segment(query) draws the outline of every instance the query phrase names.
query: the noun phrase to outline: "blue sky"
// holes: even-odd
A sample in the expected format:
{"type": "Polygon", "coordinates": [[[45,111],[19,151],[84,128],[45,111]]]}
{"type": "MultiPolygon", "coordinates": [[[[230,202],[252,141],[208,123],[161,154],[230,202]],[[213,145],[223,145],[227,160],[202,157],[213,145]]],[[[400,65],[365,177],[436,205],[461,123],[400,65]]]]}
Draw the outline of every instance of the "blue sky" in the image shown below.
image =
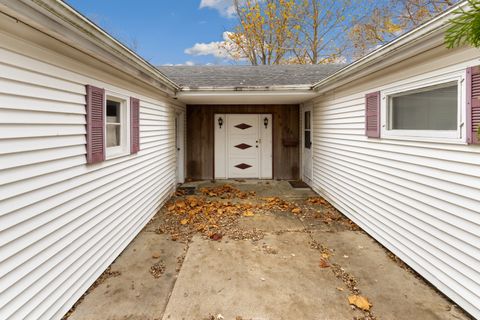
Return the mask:
{"type": "Polygon", "coordinates": [[[136,43],[138,53],[147,60],[154,65],[174,64],[205,64],[210,63],[217,64],[234,63],[223,57],[222,53],[216,49],[215,42],[221,41],[225,31],[231,31],[235,23],[235,18],[231,16],[231,0],[125,0],[67,0],[66,2],[125,44],[131,46],[136,43]],[[191,54],[184,53],[187,48],[191,54]],[[202,55],[213,52],[217,54],[202,55]]]}

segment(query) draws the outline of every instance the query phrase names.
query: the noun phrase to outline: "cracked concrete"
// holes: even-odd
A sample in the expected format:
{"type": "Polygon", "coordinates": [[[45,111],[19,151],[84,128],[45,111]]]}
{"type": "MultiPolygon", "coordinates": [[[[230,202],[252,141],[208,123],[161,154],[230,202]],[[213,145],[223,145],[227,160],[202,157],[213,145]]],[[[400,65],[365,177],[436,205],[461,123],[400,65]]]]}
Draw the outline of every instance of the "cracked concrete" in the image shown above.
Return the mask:
{"type": "Polygon", "coordinates": [[[307,233],[286,232],[279,235],[270,234],[256,244],[246,240],[235,242],[211,242],[195,236],[188,253],[164,315],[162,319],[202,319],[208,316],[221,314],[226,319],[235,319],[239,317],[246,319],[351,319],[354,314],[360,317],[361,313],[352,310],[346,303],[345,293],[334,289],[342,283],[327,270],[322,270],[318,267],[319,253],[308,245],[310,238],[307,233]],[[276,254],[270,254],[263,249],[262,244],[278,250],[276,254]]]}
{"type": "MultiPolygon", "coordinates": [[[[427,284],[389,258],[384,249],[364,232],[350,231],[335,222],[327,224],[312,218],[303,219],[288,212],[268,212],[250,217],[240,217],[239,227],[243,229],[257,228],[265,232],[265,237],[258,241],[245,240],[235,241],[225,237],[220,241],[213,241],[196,235],[188,245],[170,240],[168,236],[155,233],[158,217],[154,218],[111,266],[112,271],[119,271],[120,275],[107,279],[87,295],[69,318],[74,320],[93,319],[130,319],[201,320],[220,315],[226,320],[245,319],[351,319],[355,317],[374,316],[379,319],[469,319],[465,314],[427,284]],[[321,244],[331,253],[330,262],[337,264],[356,279],[361,294],[367,297],[373,305],[372,314],[367,314],[350,306],[347,300],[350,291],[343,281],[335,276],[331,268],[320,268],[321,253],[313,244],[321,244]],[[156,280],[150,272],[150,266],[162,260],[166,267],[165,272],[156,280]],[[186,252],[185,260],[181,263],[186,252]]],[[[247,181],[233,184],[240,189],[257,191],[258,197],[277,196],[301,203],[314,193],[310,190],[294,190],[286,182],[270,181],[247,181]]],[[[212,183],[195,183],[200,186],[208,186],[212,183]]]]}
{"type": "Polygon", "coordinates": [[[112,320],[126,319],[135,320],[146,320],[161,319],[170,295],[177,277],[177,257],[181,257],[185,251],[186,245],[172,241],[165,235],[161,235],[151,232],[141,232],[111,266],[111,272],[121,272],[118,276],[108,278],[96,288],[89,293],[76,309],[69,319],[73,320],[82,319],[95,320],[93,319],[112,320]],[[155,262],[163,261],[166,267],[164,274],[158,279],[154,278],[150,272],[150,268],[155,262]]]}

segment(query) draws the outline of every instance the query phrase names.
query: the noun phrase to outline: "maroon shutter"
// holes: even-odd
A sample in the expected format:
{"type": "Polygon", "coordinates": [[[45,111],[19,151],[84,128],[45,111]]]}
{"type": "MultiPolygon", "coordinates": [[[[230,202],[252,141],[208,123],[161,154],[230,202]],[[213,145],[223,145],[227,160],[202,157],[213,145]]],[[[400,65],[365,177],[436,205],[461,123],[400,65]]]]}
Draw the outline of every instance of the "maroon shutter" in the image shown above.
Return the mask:
{"type": "Polygon", "coordinates": [[[88,85],[86,87],[87,96],[86,94],[86,108],[87,114],[86,118],[87,122],[87,163],[91,164],[101,162],[105,160],[105,112],[104,108],[105,102],[105,89],[99,88],[88,85]]]}
{"type": "Polygon", "coordinates": [[[380,92],[374,92],[372,93],[366,94],[365,98],[366,118],[365,132],[366,136],[373,138],[380,138],[380,92]]]}
{"type": "Polygon", "coordinates": [[[475,67],[471,67],[467,69],[467,111],[466,109],[467,117],[467,142],[470,144],[480,144],[480,65],[475,67]]]}
{"type": "Polygon", "coordinates": [[[140,100],[136,98],[130,98],[130,110],[131,142],[131,154],[137,153],[140,149],[140,143],[139,122],[140,100]]]}

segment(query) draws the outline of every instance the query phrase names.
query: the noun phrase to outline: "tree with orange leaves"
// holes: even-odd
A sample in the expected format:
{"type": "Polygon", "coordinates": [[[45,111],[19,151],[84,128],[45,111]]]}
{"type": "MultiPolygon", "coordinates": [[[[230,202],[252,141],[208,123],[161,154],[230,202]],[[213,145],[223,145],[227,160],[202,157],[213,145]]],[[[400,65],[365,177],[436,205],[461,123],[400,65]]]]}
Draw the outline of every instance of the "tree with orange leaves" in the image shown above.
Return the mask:
{"type": "Polygon", "coordinates": [[[227,50],[235,59],[248,59],[252,65],[261,65],[280,64],[289,52],[289,47],[296,36],[297,31],[295,15],[296,10],[295,5],[295,0],[250,0],[246,1],[238,0],[233,0],[239,22],[234,32],[228,33],[229,40],[227,50]]]}
{"type": "Polygon", "coordinates": [[[457,2],[457,0],[394,0],[373,8],[369,16],[361,20],[354,24],[349,33],[349,37],[352,43],[352,58],[358,58],[369,52],[373,49],[390,41],[401,34],[414,28],[436,15],[441,13],[457,2]]]}
{"type": "Polygon", "coordinates": [[[287,64],[303,64],[344,63],[360,57],[379,46],[384,44],[401,34],[415,27],[454,4],[457,0],[398,0],[386,1],[364,0],[233,0],[238,21],[235,31],[228,33],[228,39],[223,46],[235,60],[248,60],[252,65],[287,64]]]}

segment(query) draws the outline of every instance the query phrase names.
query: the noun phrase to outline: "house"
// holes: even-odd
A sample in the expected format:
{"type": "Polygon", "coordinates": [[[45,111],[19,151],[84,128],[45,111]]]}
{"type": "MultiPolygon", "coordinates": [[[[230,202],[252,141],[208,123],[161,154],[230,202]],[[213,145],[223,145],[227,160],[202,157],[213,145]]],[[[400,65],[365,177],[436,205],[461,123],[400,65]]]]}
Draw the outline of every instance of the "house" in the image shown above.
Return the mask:
{"type": "Polygon", "coordinates": [[[276,66],[210,66],[158,67],[162,72],[181,86],[183,90],[177,96],[179,100],[187,104],[186,116],[188,144],[186,158],[187,176],[192,179],[217,179],[240,178],[280,179],[295,180],[300,178],[300,120],[300,103],[316,96],[311,89],[313,84],[340,69],[343,65],[278,65],[276,66]],[[251,167],[239,168],[243,164],[251,167]],[[256,155],[259,148],[260,154],[256,155]]]}
{"type": "Polygon", "coordinates": [[[445,49],[442,37],[452,15],[452,9],[348,66],[227,67],[155,68],[63,2],[52,0],[0,0],[0,319],[60,319],[83,293],[131,241],[186,177],[198,179],[249,178],[301,179],[473,316],[480,318],[480,156],[479,137],[480,51],[472,48],[445,49]]]}

